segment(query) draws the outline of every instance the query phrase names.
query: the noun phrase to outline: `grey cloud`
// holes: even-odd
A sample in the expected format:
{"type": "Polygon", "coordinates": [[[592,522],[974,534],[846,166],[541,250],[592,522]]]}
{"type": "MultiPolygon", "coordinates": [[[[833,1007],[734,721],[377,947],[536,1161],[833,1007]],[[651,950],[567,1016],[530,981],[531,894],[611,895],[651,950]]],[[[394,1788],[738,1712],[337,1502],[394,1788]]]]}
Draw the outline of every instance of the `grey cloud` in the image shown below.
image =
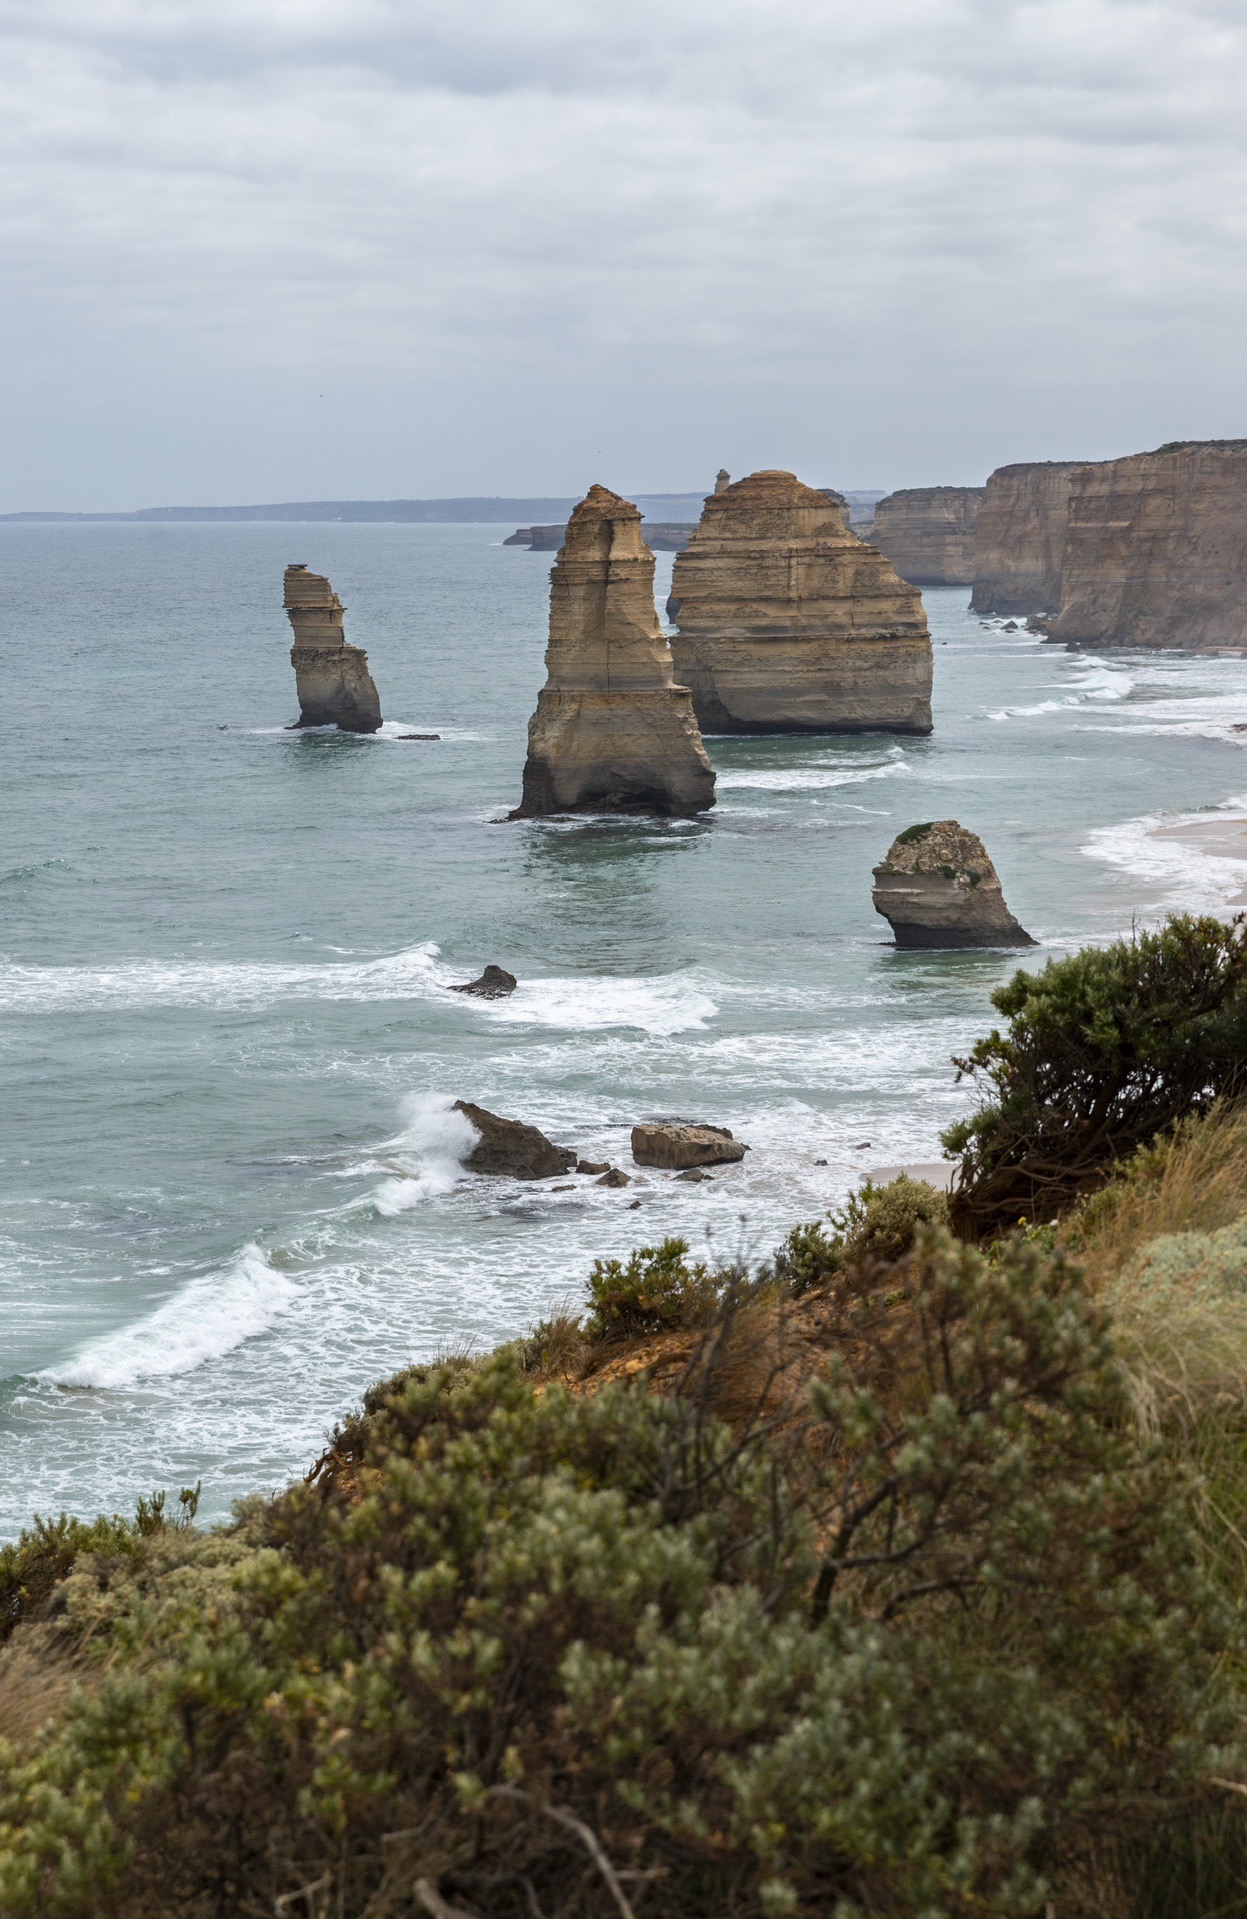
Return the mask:
{"type": "Polygon", "coordinates": [[[600,472],[625,484],[691,484],[718,465],[785,464],[843,484],[976,478],[999,459],[1142,445],[1173,435],[1244,430],[1237,343],[1244,308],[1241,98],[1247,25],[1217,0],[1030,0],[834,0],[636,0],[626,19],[587,0],[482,1],[472,7],[375,0],[9,1],[0,7],[0,155],[8,182],[0,222],[8,290],[0,366],[8,506],[355,493],[567,490],[600,472]]]}

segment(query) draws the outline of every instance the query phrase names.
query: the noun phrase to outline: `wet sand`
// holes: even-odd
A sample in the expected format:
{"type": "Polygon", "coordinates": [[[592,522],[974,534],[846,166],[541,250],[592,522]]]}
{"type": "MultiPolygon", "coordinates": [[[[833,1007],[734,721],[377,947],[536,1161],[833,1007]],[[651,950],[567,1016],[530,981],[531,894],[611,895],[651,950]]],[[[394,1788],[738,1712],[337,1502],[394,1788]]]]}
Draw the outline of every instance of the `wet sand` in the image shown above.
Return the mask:
{"type": "MultiPolygon", "coordinates": [[[[1157,828],[1148,836],[1154,839],[1176,842],[1204,855],[1247,862],[1247,818],[1227,817],[1157,828]]],[[[1247,906],[1247,887],[1228,902],[1232,906],[1247,906]]]]}

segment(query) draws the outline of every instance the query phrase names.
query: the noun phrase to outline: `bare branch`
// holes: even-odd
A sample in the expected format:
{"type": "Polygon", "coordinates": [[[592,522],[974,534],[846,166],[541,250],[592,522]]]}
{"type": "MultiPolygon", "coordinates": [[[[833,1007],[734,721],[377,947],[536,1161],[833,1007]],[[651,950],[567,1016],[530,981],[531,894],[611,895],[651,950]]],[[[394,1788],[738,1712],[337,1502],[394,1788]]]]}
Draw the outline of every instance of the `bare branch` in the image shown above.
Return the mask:
{"type": "MultiPolygon", "coordinates": [[[[496,1786],[488,1789],[491,1796],[510,1799],[528,1804],[574,1833],[582,1841],[609,1888],[623,1919],[636,1919],[614,1867],[593,1830],[567,1809],[542,1802],[523,1789],[511,1786],[496,1786]]],[[[434,1919],[449,1919],[449,1909],[436,1915],[434,1919]]],[[[455,1919],[466,1919],[466,1915],[455,1915],[455,1919]]]]}
{"type": "Polygon", "coordinates": [[[414,1890],[418,1902],[433,1919],[473,1919],[464,1910],[451,1904],[444,1899],[429,1880],[422,1878],[415,1881],[414,1890]]]}
{"type": "Polygon", "coordinates": [[[330,1888],[332,1883],[332,1872],[328,1871],[318,1879],[291,1892],[277,1897],[274,1902],[274,1911],[278,1919],[282,1919],[294,1902],[301,1899],[306,1899],[308,1915],[315,1919],[316,1907],[314,1895],[324,1889],[330,1888]]]}

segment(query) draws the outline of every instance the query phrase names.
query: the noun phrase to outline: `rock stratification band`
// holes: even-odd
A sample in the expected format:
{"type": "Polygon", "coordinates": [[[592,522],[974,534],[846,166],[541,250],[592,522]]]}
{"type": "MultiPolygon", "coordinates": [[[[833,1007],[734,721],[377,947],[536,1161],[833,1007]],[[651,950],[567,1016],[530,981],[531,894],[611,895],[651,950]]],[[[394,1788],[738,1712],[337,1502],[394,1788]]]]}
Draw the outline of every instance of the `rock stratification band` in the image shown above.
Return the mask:
{"type": "Polygon", "coordinates": [[[1056,614],[1061,602],[1063,560],[1070,491],[1079,466],[1075,461],[1005,465],[990,475],[977,521],[975,571],[971,610],[988,615],[1056,614]]]}
{"type": "Polygon", "coordinates": [[[676,683],[670,646],[657,618],[653,596],[654,556],[642,539],[639,509],[604,487],[596,484],[572,514],[563,546],[552,569],[547,678],[530,725],[521,804],[512,817],[544,816],[570,811],[623,811],[689,816],[714,805],[714,773],[702,743],[688,689],[676,683]]]}
{"type": "Polygon", "coordinates": [[[343,620],[345,609],[327,578],[311,573],[303,562],[287,566],[284,577],[284,605],[296,638],[291,653],[300,705],[299,727],[337,726],[344,730],[365,733],[376,732],[383,722],[377,690],[368,669],[367,652],[345,642],[343,620]]]}
{"type": "Polygon", "coordinates": [[[1098,646],[1240,648],[1247,644],[1247,440],[1172,444],[1146,454],[1084,465],[1074,472],[1067,511],[1059,615],[1050,630],[1053,639],[1098,646]]]}
{"type": "Polygon", "coordinates": [[[849,532],[837,501],[782,471],[763,471],[719,488],[708,498],[697,531],[675,564],[670,608],[678,630],[670,642],[677,677],[690,688],[699,725],[709,733],[893,731],[923,735],[931,730],[932,655],[925,614],[919,592],[902,580],[881,553],[849,532]]]}
{"type": "Polygon", "coordinates": [[[878,501],[869,530],[863,529],[863,536],[880,549],[902,580],[912,585],[972,585],[975,578],[977,520],[986,490],[982,487],[938,486],[898,490],[878,501]]]}

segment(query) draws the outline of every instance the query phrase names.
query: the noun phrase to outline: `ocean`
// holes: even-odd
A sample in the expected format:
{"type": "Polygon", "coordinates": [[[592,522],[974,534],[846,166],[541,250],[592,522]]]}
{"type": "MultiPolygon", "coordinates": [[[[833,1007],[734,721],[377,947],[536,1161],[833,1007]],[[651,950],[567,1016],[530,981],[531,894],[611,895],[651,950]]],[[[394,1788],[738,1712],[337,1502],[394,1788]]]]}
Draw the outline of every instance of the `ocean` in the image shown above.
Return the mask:
{"type": "MultiPolygon", "coordinates": [[[[1013,911],[1043,945],[1024,965],[1151,922],[1177,906],[1223,910],[1247,884],[1247,865],[1147,836],[1156,823],[1247,809],[1247,661],[1209,656],[1073,654],[967,613],[965,590],[928,591],[936,670],[932,737],[711,739],[719,805],[697,822],[503,823],[518,798],[527,721],[542,679],[550,556],[502,546],[498,526],[248,524],[0,527],[7,693],[0,770],[0,1338],[0,1536],[11,1537],[35,1512],[130,1510],[138,1493],[203,1482],[203,1517],[304,1470],[369,1383],[413,1359],[492,1346],[582,1293],[592,1261],[677,1232],[715,1257],[761,1260],[791,1225],[821,1215],[875,1167],[939,1157],[939,1131],[975,1101],[951,1061],[991,1024],[990,992],[1020,963],[1017,955],[896,953],[870,903],[871,869],[903,826],[950,816],[984,836],[1013,911]],[[652,1175],[619,1191],[581,1180],[525,1185],[465,1175],[458,1096],[532,1123],[587,1157],[629,1166],[628,1133],[637,1118],[673,1114],[728,1126],[751,1147],[744,1163],[699,1186],[652,1175]],[[328,574],[348,606],[347,638],[368,649],[388,722],[374,738],[286,731],[297,712],[280,587],[291,559],[328,574]],[[490,1004],[448,993],[492,960],[520,977],[514,997],[490,1004]]],[[[659,556],[658,601],[666,599],[672,556],[659,556]]]]}

